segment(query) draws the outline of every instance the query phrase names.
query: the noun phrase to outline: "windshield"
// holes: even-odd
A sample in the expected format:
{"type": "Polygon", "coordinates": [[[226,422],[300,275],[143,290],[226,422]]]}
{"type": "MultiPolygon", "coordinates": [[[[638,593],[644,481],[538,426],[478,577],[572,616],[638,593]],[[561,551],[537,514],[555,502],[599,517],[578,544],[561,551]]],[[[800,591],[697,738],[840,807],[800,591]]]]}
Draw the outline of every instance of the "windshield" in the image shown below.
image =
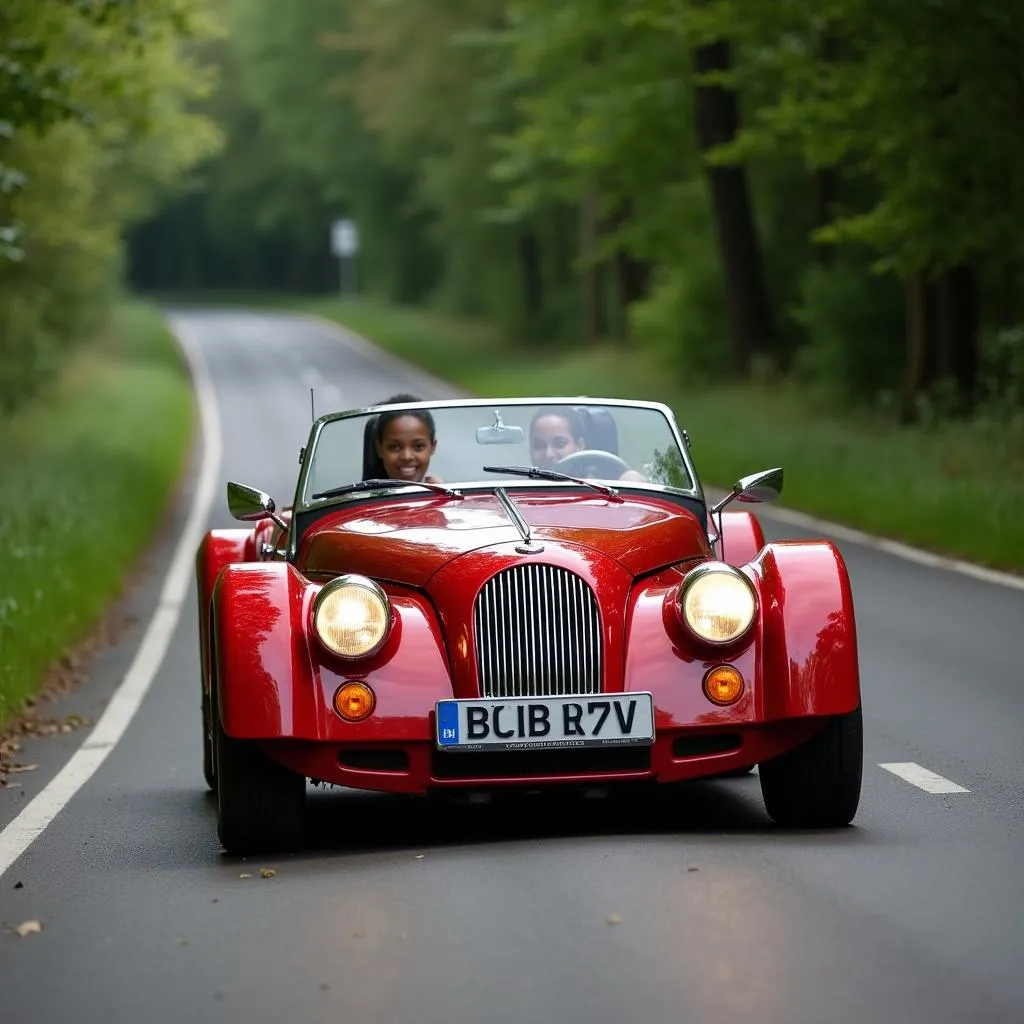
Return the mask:
{"type": "Polygon", "coordinates": [[[554,473],[616,485],[658,485],[694,491],[695,483],[680,449],[672,422],[659,407],[623,405],[585,405],[578,402],[557,401],[548,403],[471,405],[422,405],[326,419],[315,433],[301,485],[300,504],[308,505],[328,496],[324,493],[362,480],[391,479],[448,486],[477,484],[526,483],[523,471],[536,467],[554,473]]]}

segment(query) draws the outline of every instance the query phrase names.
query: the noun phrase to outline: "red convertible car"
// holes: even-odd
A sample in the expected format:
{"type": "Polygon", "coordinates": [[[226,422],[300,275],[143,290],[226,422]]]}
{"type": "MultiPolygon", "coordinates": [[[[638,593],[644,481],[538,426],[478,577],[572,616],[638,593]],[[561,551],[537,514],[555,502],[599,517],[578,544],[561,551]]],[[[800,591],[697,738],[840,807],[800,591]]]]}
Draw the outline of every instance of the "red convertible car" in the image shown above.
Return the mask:
{"type": "Polygon", "coordinates": [[[756,765],[767,815],[782,827],[846,826],[856,814],[861,790],[862,717],[854,611],[846,565],[827,539],[767,543],[755,516],[730,504],[773,500],[783,486],[781,468],[742,478],[718,504],[709,504],[693,464],[688,435],[660,403],[589,398],[413,401],[324,415],[312,424],[292,502],[279,510],[268,493],[232,482],[227,485],[229,508],[247,526],[208,532],[197,553],[205,777],[217,798],[219,839],[232,854],[300,848],[308,780],[358,789],[414,794],[560,786],[665,784],[750,771],[756,765]]]}

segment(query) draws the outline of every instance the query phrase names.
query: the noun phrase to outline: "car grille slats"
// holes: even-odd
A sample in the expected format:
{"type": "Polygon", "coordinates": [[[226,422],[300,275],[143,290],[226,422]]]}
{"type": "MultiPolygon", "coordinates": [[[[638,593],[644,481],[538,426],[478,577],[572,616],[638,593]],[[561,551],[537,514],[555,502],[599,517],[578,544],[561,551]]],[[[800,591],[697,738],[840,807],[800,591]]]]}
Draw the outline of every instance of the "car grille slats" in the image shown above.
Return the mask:
{"type": "Polygon", "coordinates": [[[485,584],[477,599],[474,615],[475,643],[481,696],[498,698],[600,693],[603,670],[600,616],[595,595],[585,580],[566,569],[532,562],[501,571],[485,584]]]}

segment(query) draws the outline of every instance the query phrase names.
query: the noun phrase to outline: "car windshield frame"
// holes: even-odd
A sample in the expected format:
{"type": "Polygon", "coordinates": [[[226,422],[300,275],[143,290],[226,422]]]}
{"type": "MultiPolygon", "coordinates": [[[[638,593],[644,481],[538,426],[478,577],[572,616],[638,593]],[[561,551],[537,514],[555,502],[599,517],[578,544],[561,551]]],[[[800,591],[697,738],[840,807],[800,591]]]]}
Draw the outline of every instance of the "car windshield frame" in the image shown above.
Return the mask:
{"type": "MultiPolygon", "coordinates": [[[[324,414],[313,422],[303,453],[292,508],[297,515],[372,497],[408,499],[411,495],[434,496],[434,491],[410,481],[409,486],[359,490],[340,496],[305,500],[308,480],[318,444],[325,428],[336,421],[357,417],[364,418],[392,410],[426,410],[476,408],[492,414],[495,409],[524,406],[585,406],[650,410],[661,414],[680,453],[685,470],[693,487],[679,487],[651,481],[624,480],[613,482],[616,490],[637,489],[687,496],[707,505],[703,488],[690,454],[688,442],[669,407],[659,402],[584,396],[535,396],[511,398],[461,398],[382,404],[324,414]]],[[[581,485],[575,482],[543,479],[535,480],[524,477],[513,482],[506,478],[453,481],[451,485],[463,493],[494,491],[499,488],[534,489],[548,490],[558,488],[578,490],[581,485]]]]}

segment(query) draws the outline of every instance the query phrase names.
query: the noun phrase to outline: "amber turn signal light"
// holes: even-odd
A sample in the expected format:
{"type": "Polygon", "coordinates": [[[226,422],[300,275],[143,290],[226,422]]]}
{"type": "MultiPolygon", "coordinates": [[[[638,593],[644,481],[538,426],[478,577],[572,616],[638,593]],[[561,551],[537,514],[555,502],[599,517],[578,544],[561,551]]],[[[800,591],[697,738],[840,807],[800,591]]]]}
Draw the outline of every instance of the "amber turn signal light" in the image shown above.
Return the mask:
{"type": "Polygon", "coordinates": [[[341,718],[347,721],[361,721],[367,717],[373,712],[375,705],[375,696],[371,688],[364,683],[351,681],[339,687],[334,697],[334,709],[341,718]]]}
{"type": "Polygon", "coordinates": [[[718,705],[722,706],[732,704],[743,694],[744,684],[742,675],[736,668],[730,665],[720,665],[707,672],[704,678],[703,689],[709,700],[718,705]]]}

